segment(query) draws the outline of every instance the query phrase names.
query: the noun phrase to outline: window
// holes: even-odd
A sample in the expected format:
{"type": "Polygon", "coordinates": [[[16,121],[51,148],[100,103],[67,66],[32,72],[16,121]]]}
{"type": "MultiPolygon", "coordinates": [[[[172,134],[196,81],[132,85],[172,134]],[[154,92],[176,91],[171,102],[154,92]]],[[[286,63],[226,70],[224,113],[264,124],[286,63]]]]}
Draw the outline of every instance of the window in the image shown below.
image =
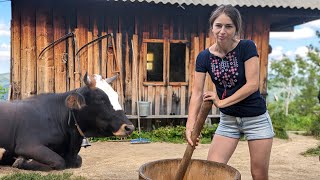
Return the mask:
{"type": "Polygon", "coordinates": [[[186,72],[185,73],[186,61],[186,44],[182,43],[171,43],[170,46],[170,62],[169,81],[172,82],[185,82],[186,80],[185,76],[186,72]]]}
{"type": "Polygon", "coordinates": [[[146,71],[145,76],[145,83],[152,82],[160,84],[186,83],[187,79],[186,77],[187,73],[187,52],[188,54],[187,47],[187,41],[183,40],[169,40],[149,39],[145,39],[144,42],[145,54],[144,52],[145,66],[146,71]]]}
{"type": "Polygon", "coordinates": [[[147,81],[163,81],[163,43],[148,43],[147,48],[147,81]]]}

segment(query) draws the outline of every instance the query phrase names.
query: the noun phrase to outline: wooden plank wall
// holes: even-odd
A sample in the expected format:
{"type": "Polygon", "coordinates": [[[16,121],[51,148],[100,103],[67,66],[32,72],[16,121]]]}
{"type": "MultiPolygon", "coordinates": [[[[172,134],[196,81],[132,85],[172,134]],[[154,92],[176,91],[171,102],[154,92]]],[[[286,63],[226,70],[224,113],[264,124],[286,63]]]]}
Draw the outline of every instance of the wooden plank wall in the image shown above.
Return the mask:
{"type": "Polygon", "coordinates": [[[270,18],[267,14],[262,12],[254,12],[251,14],[244,17],[245,19],[244,24],[244,38],[253,40],[256,44],[259,56],[260,64],[260,86],[259,86],[261,94],[266,98],[267,92],[268,61],[269,47],[269,43],[270,21],[269,17],[270,18]]]}
{"type": "MultiPolygon", "coordinates": [[[[92,3],[75,6],[55,6],[45,3],[25,9],[23,2],[13,1],[12,26],[12,71],[13,99],[25,98],[31,95],[46,92],[64,92],[81,86],[81,78],[85,72],[99,74],[109,77],[119,72],[120,76],[113,86],[119,94],[119,100],[127,114],[137,115],[136,101],[151,101],[150,111],[151,115],[184,115],[188,114],[188,109],[194,75],[195,61],[198,53],[211,45],[214,41],[210,34],[206,25],[208,17],[206,13],[196,13],[200,16],[191,15],[174,9],[171,14],[161,14],[163,9],[148,4],[150,16],[143,11],[132,12],[125,6],[118,7],[121,11],[111,6],[92,3]],[[187,40],[186,65],[186,84],[167,84],[163,85],[151,84],[143,84],[146,80],[145,67],[146,46],[142,39],[163,39],[166,43],[170,40],[187,40]],[[72,39],[68,39],[49,49],[38,60],[37,58],[42,49],[52,42],[70,32],[74,32],[76,37],[75,48],[72,44],[72,39]],[[72,54],[91,40],[112,32],[113,37],[99,41],[88,46],[81,51],[76,58],[72,54]],[[124,10],[128,11],[126,15],[118,14],[124,10]]],[[[269,36],[269,22],[260,13],[253,16],[245,17],[246,22],[243,36],[248,39],[252,39],[256,42],[261,61],[260,84],[261,91],[266,93],[266,79],[269,36]]],[[[205,90],[213,90],[213,84],[208,76],[205,85],[205,90]]],[[[217,113],[217,108],[212,108],[212,114],[217,113]]],[[[167,53],[165,58],[169,58],[169,54],[167,53]]],[[[166,63],[164,67],[170,67],[166,63]]],[[[165,77],[167,83],[169,77],[165,77]]]]}

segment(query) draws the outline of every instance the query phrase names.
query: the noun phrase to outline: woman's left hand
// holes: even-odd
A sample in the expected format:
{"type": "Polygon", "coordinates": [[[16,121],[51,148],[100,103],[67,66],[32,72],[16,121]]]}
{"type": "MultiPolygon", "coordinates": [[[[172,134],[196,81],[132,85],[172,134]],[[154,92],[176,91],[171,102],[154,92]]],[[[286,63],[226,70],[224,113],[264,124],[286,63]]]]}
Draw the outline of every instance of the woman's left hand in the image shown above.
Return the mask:
{"type": "Polygon", "coordinates": [[[204,92],[203,97],[203,101],[213,101],[213,103],[216,107],[220,108],[220,100],[216,92],[210,91],[206,91],[208,92],[204,92]]]}

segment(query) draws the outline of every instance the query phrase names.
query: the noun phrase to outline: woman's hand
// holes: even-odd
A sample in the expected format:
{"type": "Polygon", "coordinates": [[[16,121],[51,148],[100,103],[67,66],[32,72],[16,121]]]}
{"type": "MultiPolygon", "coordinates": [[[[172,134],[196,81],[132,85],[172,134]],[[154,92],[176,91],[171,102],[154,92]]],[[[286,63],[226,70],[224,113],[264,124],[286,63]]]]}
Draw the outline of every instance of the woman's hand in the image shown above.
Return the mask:
{"type": "Polygon", "coordinates": [[[203,101],[212,101],[214,105],[218,108],[221,108],[221,101],[218,96],[216,92],[210,91],[206,91],[208,92],[204,92],[203,97],[203,101]]]}
{"type": "MultiPolygon", "coordinates": [[[[188,143],[189,144],[192,146],[194,146],[192,141],[191,138],[192,130],[190,129],[186,129],[185,135],[188,143]]],[[[195,146],[198,146],[200,140],[200,136],[196,139],[196,143],[195,146]]]]}

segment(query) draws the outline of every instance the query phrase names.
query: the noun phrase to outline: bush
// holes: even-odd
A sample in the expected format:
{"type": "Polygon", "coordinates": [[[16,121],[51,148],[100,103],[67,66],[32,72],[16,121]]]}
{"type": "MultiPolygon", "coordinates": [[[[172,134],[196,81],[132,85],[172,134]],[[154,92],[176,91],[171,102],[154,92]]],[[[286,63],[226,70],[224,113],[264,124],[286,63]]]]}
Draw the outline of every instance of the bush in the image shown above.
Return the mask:
{"type": "Polygon", "coordinates": [[[317,118],[312,121],[311,125],[309,130],[311,135],[315,136],[319,138],[320,138],[320,117],[318,116],[317,118]]]}
{"type": "Polygon", "coordinates": [[[279,104],[275,103],[272,103],[268,105],[268,107],[271,119],[272,119],[273,126],[275,134],[275,137],[277,137],[281,139],[288,139],[288,135],[286,131],[286,127],[288,123],[288,117],[285,116],[285,115],[279,104]]]}
{"type": "Polygon", "coordinates": [[[310,115],[306,116],[299,115],[295,114],[291,115],[289,114],[287,117],[288,124],[287,122],[286,126],[286,130],[297,131],[307,131],[311,126],[313,120],[313,116],[310,115]]]}
{"type": "Polygon", "coordinates": [[[302,155],[307,156],[320,156],[320,143],[317,147],[308,149],[306,152],[301,153],[302,155]]]}

